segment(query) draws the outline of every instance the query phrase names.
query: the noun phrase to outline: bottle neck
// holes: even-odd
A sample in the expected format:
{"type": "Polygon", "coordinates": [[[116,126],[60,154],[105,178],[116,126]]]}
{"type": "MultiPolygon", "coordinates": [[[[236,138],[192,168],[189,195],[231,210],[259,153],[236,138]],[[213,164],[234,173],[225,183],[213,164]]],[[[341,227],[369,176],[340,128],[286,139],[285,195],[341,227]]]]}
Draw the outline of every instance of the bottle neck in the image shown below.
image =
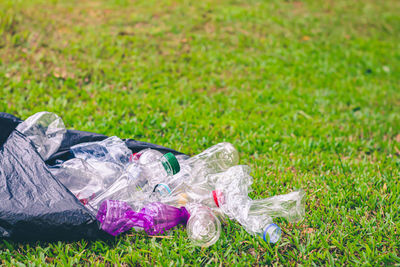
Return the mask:
{"type": "Polygon", "coordinates": [[[281,236],[281,228],[277,225],[274,223],[272,223],[267,225],[262,235],[263,240],[266,242],[272,243],[273,244],[279,241],[279,240],[281,236]]]}
{"type": "Polygon", "coordinates": [[[161,196],[166,196],[170,194],[171,194],[171,190],[167,184],[161,183],[159,184],[157,184],[154,189],[154,192],[158,192],[161,196]]]}
{"type": "Polygon", "coordinates": [[[167,153],[161,157],[160,161],[166,172],[169,176],[170,176],[174,175],[180,171],[180,167],[179,163],[176,158],[172,153],[167,153]]]}
{"type": "Polygon", "coordinates": [[[168,160],[163,157],[160,160],[163,167],[168,175],[171,176],[173,175],[173,170],[171,165],[168,161],[168,160]]]}

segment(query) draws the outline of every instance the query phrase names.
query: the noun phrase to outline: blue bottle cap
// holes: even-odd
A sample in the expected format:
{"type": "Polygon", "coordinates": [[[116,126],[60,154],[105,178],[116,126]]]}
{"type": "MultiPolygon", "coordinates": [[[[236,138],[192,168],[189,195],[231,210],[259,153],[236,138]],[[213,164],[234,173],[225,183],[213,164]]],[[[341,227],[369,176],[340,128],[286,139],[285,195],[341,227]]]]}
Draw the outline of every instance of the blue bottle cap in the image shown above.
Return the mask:
{"type": "Polygon", "coordinates": [[[267,235],[269,236],[269,242],[273,244],[277,242],[280,239],[281,235],[281,228],[277,225],[275,223],[271,223],[265,228],[263,236],[264,241],[268,242],[267,235]]]}
{"type": "Polygon", "coordinates": [[[161,183],[156,185],[153,191],[156,192],[156,191],[160,193],[160,195],[169,195],[171,192],[171,190],[168,185],[164,184],[165,183],[161,183]],[[167,191],[167,194],[164,192],[167,191]]]}

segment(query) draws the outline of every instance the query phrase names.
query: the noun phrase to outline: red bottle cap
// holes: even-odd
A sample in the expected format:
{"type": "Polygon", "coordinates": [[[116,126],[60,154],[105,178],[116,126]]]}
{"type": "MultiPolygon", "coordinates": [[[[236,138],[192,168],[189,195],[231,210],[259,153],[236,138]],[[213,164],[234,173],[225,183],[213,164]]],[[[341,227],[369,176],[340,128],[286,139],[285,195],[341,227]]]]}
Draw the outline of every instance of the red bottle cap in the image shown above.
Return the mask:
{"type": "Polygon", "coordinates": [[[141,155],[142,154],[134,153],[132,154],[131,155],[129,159],[129,162],[131,162],[139,160],[139,159],[141,155]]]}
{"type": "Polygon", "coordinates": [[[212,193],[214,201],[217,207],[219,207],[218,197],[222,195],[222,193],[220,191],[214,190],[213,189],[212,193]]]}

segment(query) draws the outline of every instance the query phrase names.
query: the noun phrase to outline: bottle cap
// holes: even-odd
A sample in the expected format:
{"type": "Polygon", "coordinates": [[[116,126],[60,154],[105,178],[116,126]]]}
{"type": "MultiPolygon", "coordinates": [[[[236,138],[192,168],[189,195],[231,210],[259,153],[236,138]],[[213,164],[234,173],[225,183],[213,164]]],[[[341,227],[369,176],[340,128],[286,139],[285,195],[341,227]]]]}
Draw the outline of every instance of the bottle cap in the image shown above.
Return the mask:
{"type": "Polygon", "coordinates": [[[168,195],[171,193],[171,190],[168,185],[164,184],[165,183],[161,183],[156,185],[153,191],[156,192],[160,193],[161,196],[168,195]]]}
{"type": "Polygon", "coordinates": [[[141,154],[135,153],[134,153],[130,155],[129,162],[131,162],[136,161],[140,158],[141,154]]]}
{"type": "MultiPolygon", "coordinates": [[[[217,207],[221,207],[219,206],[220,202],[219,204],[218,198],[222,197],[222,192],[218,190],[213,190],[212,193],[213,198],[215,203],[217,207]]],[[[222,202],[221,204],[223,204],[222,202]]]]}
{"type": "Polygon", "coordinates": [[[180,166],[178,161],[174,155],[170,152],[165,154],[164,154],[162,158],[161,159],[163,166],[169,175],[174,175],[180,171],[180,166]]]}
{"type": "Polygon", "coordinates": [[[268,242],[267,235],[269,236],[269,242],[273,244],[277,242],[280,238],[281,234],[281,230],[279,226],[274,223],[268,224],[264,231],[263,237],[264,241],[268,242]]]}

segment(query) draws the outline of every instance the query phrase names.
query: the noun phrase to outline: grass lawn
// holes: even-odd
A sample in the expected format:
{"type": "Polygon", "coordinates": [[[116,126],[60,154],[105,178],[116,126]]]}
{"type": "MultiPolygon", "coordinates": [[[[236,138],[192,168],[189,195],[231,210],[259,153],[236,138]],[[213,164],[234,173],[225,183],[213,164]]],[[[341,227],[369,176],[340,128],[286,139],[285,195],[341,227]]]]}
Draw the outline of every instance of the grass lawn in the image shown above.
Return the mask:
{"type": "Polygon", "coordinates": [[[151,142],[193,154],[221,141],[232,142],[240,152],[241,163],[252,166],[254,180],[252,198],[264,198],[302,188],[307,192],[306,218],[296,225],[278,219],[283,231],[282,240],[273,247],[248,234],[236,222],[224,222],[221,239],[211,247],[203,249],[191,245],[183,229],[171,231],[165,238],[149,237],[142,233],[130,232],[109,242],[97,241],[20,243],[0,241],[0,263],[7,265],[81,264],[122,265],[262,265],[266,264],[287,265],[355,265],[400,264],[400,89],[400,0],[360,1],[340,0],[334,1],[246,0],[158,1],[152,0],[74,1],[2,0],[0,4],[0,110],[11,113],[24,119],[36,112],[46,110],[59,114],[69,128],[90,131],[151,142]]]}

